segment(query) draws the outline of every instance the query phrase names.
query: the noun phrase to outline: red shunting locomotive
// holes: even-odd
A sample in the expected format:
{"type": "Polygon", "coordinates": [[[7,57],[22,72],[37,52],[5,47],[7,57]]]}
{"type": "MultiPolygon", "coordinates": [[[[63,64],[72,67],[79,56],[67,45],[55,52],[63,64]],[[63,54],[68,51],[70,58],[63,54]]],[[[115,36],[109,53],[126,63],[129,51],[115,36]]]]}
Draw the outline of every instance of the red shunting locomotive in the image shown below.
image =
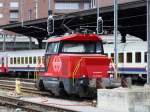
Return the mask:
{"type": "Polygon", "coordinates": [[[56,95],[73,94],[79,95],[81,97],[91,97],[96,93],[96,89],[98,88],[102,78],[108,78],[109,76],[108,72],[109,68],[110,60],[107,56],[104,55],[103,47],[101,38],[99,37],[95,34],[85,34],[78,33],[74,34],[68,35],[61,37],[49,38],[48,41],[46,49],[45,58],[45,72],[40,74],[40,75],[36,84],[37,87],[41,90],[49,90],[54,94],[56,95]]]}

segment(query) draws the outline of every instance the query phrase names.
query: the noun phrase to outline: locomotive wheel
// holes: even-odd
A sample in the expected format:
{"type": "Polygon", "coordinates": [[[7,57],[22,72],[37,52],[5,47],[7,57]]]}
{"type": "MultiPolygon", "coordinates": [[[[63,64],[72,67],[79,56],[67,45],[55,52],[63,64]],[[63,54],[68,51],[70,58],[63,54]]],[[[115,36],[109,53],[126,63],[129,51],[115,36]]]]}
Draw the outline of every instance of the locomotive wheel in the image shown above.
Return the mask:
{"type": "Polygon", "coordinates": [[[63,83],[60,83],[58,91],[58,96],[63,97],[67,95],[67,93],[64,89],[64,87],[63,83]]]}
{"type": "Polygon", "coordinates": [[[84,98],[94,98],[95,97],[94,90],[82,85],[80,85],[78,89],[78,93],[79,97],[84,98]]]}
{"type": "Polygon", "coordinates": [[[40,91],[45,90],[45,88],[42,80],[39,80],[37,83],[37,87],[40,91]]]}

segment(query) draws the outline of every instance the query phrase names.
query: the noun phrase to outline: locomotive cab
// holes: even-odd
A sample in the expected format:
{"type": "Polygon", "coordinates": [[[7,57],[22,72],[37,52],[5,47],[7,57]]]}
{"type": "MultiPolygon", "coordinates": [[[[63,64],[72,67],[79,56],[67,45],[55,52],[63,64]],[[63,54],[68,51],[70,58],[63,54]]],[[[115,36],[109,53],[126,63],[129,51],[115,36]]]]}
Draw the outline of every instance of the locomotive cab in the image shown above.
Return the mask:
{"type": "Polygon", "coordinates": [[[73,34],[67,36],[54,38],[50,38],[47,45],[46,49],[45,58],[45,72],[40,75],[38,80],[37,83],[37,87],[40,89],[44,89],[49,90],[56,95],[72,94],[76,94],[80,96],[81,97],[87,97],[93,95],[96,91],[97,88],[101,86],[99,83],[101,80],[101,78],[105,78],[109,77],[107,72],[109,68],[110,59],[104,55],[103,56],[104,51],[103,50],[102,41],[97,35],[93,34],[73,34]]]}

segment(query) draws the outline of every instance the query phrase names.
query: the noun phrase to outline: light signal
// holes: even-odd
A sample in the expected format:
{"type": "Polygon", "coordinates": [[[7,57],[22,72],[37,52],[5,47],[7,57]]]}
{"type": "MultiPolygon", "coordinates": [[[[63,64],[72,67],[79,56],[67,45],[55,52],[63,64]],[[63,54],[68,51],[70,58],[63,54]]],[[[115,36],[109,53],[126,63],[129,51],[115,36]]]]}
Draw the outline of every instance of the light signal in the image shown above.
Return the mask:
{"type": "Polygon", "coordinates": [[[97,20],[97,34],[102,34],[103,32],[103,21],[102,17],[98,17],[97,20]]]}
{"type": "Polygon", "coordinates": [[[54,19],[52,15],[50,15],[47,20],[47,30],[48,34],[52,34],[54,31],[54,19]]]}

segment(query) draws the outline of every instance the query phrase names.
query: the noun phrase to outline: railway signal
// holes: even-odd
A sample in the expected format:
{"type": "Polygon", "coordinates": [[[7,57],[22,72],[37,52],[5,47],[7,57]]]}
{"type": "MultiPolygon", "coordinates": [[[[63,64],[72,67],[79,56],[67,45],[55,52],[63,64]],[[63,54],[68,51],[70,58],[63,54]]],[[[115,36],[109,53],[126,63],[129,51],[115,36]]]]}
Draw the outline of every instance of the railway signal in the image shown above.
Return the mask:
{"type": "Polygon", "coordinates": [[[98,34],[102,34],[103,32],[103,22],[102,17],[98,17],[97,20],[97,32],[98,34]]]}
{"type": "Polygon", "coordinates": [[[54,31],[54,19],[52,15],[50,15],[47,20],[47,30],[48,34],[52,34],[54,31]]]}

